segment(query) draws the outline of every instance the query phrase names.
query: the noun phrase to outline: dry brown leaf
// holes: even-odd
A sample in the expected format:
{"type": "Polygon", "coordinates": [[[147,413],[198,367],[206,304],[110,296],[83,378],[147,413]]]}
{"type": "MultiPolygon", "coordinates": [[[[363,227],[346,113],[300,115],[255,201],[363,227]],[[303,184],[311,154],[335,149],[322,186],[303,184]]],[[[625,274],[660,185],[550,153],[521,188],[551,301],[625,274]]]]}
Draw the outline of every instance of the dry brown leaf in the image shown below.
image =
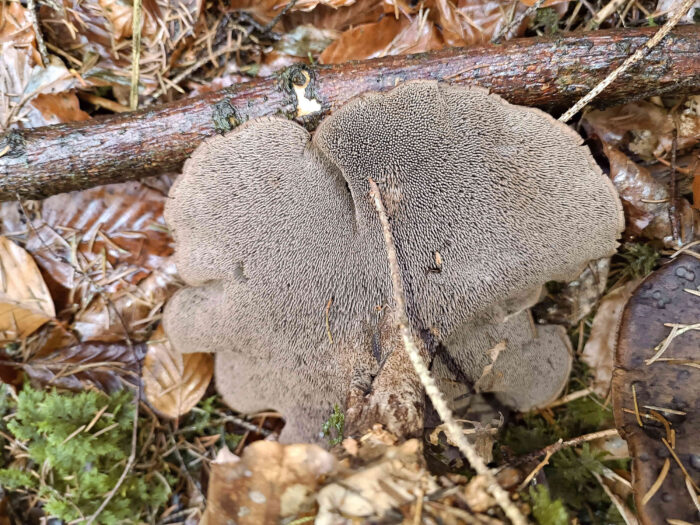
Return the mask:
{"type": "Polygon", "coordinates": [[[80,109],[79,100],[74,92],[63,92],[52,94],[40,94],[33,98],[29,105],[37,111],[30,112],[25,123],[30,127],[34,127],[76,121],[83,121],[91,118],[88,114],[80,109]]]}
{"type": "MultiPolygon", "coordinates": [[[[232,0],[227,4],[227,9],[246,11],[263,23],[267,23],[275,18],[286,7],[290,0],[232,0]]],[[[335,10],[352,6],[358,0],[298,0],[290,11],[305,12],[312,11],[320,7],[325,7],[335,10]]]]}
{"type": "Polygon", "coordinates": [[[213,355],[209,353],[195,353],[181,354],[173,350],[160,325],[147,344],[147,350],[142,369],[142,377],[145,396],[151,406],[163,416],[171,418],[177,418],[189,412],[199,401],[204,394],[212,378],[214,362],[213,355]]]}
{"type": "MultiPolygon", "coordinates": [[[[604,143],[604,150],[610,162],[610,175],[622,201],[626,218],[626,234],[661,240],[668,248],[680,244],[673,240],[671,227],[668,201],[669,197],[668,184],[654,178],[648,169],[635,163],[616,148],[604,143]]],[[[685,198],[679,199],[678,214],[680,225],[681,239],[683,243],[692,241],[697,233],[700,220],[698,211],[693,209],[685,198]]]]}
{"type": "MultiPolygon", "coordinates": [[[[114,38],[118,42],[125,38],[130,38],[132,35],[132,22],[133,4],[119,0],[98,0],[99,5],[102,9],[103,14],[110,23],[114,38]]],[[[152,38],[158,29],[157,23],[152,14],[152,11],[147,4],[142,22],[142,38],[152,38]]]]}
{"type": "Polygon", "coordinates": [[[367,458],[371,461],[366,466],[347,471],[322,488],[317,497],[319,508],[315,523],[322,524],[347,523],[351,520],[372,522],[379,521],[392,509],[411,503],[437,489],[437,484],[425,467],[420,443],[415,438],[398,445],[389,445],[374,439],[371,432],[360,440],[360,457],[367,456],[363,449],[369,449],[371,453],[367,458]]]}
{"type": "Polygon", "coordinates": [[[125,341],[117,343],[83,343],[54,351],[42,356],[30,359],[24,366],[24,371],[32,380],[48,386],[54,386],[76,391],[93,386],[109,393],[123,388],[125,382],[138,385],[138,366],[145,353],[145,344],[135,344],[131,348],[125,341]]]}
{"type": "Polygon", "coordinates": [[[117,306],[134,338],[141,339],[137,331],[147,330],[160,306],[179,286],[170,256],[172,252],[172,240],[162,215],[169,180],[151,178],[148,185],[136,182],[109,185],[89,190],[58,195],[23,208],[13,202],[0,204],[0,232],[11,233],[13,238],[24,242],[27,250],[33,254],[44,273],[58,311],[64,316],[75,314],[75,328],[83,340],[114,342],[124,340],[125,336],[121,322],[108,307],[107,298],[117,306]],[[31,226],[26,225],[25,212],[29,214],[31,226]],[[152,185],[162,182],[166,183],[159,189],[152,185]]]}
{"type": "Polygon", "coordinates": [[[109,295],[102,294],[95,297],[86,308],[79,310],[75,316],[72,327],[84,341],[99,341],[112,342],[124,340],[125,335],[124,324],[133,339],[141,341],[146,337],[153,323],[159,320],[162,306],[182,284],[179,278],[173,259],[169,258],[164,262],[162,267],[154,270],[150,275],[137,284],[130,284],[125,288],[109,295]],[[106,302],[108,297],[111,304],[106,302]],[[119,316],[114,313],[115,308],[119,316]]]}
{"type": "MultiPolygon", "coordinates": [[[[672,148],[673,132],[676,125],[669,109],[649,101],[641,101],[603,110],[592,110],[585,114],[584,121],[585,127],[602,141],[616,147],[626,147],[632,152],[647,160],[652,160],[670,153],[672,148]]],[[[688,98],[680,110],[678,116],[678,134],[677,147],[679,151],[694,146],[700,139],[700,95],[688,98]]]]}
{"type": "Polygon", "coordinates": [[[5,237],[0,235],[0,341],[9,341],[23,338],[31,334],[48,321],[55,317],[54,305],[48,288],[36,264],[29,253],[16,244],[5,237]]]}
{"type": "Polygon", "coordinates": [[[337,469],[337,461],[334,456],[316,445],[304,444],[285,445],[269,441],[256,441],[246,447],[241,457],[236,456],[226,449],[222,449],[212,464],[206,509],[201,525],[225,525],[234,522],[240,525],[255,525],[267,523],[279,523],[281,518],[298,516],[313,511],[316,491],[321,481],[337,469]]]}
{"type": "MultiPolygon", "coordinates": [[[[424,3],[426,8],[430,9],[430,15],[434,22],[441,27],[441,35],[447,46],[467,46],[489,42],[499,31],[508,25],[510,18],[510,12],[509,5],[498,0],[428,0],[424,3]]],[[[523,34],[528,24],[528,19],[524,21],[508,35],[519,36],[523,34]]],[[[526,10],[524,6],[518,2],[513,17],[526,10]]]]}
{"type": "Polygon", "coordinates": [[[339,63],[351,60],[358,60],[393,55],[423,52],[442,48],[443,43],[434,24],[423,15],[415,15],[412,21],[405,17],[395,18],[386,16],[378,22],[361,25],[346,31],[334,42],[326,48],[320,56],[319,61],[324,64],[339,63]]]}
{"type": "Polygon", "coordinates": [[[604,296],[594,317],[590,336],[584,348],[581,358],[591,369],[593,377],[590,388],[602,398],[606,398],[610,387],[614,362],[614,355],[617,338],[617,330],[625,305],[641,280],[637,279],[629,282],[623,286],[616,289],[604,296]]]}
{"type": "Polygon", "coordinates": [[[309,25],[323,30],[344,31],[355,26],[378,21],[385,11],[385,6],[382,0],[357,0],[349,6],[336,9],[321,4],[310,12],[300,11],[290,12],[282,18],[281,24],[284,31],[288,32],[301,25],[309,25]]]}
{"type": "Polygon", "coordinates": [[[29,19],[26,10],[20,2],[9,2],[3,4],[0,13],[2,21],[0,28],[0,46],[6,44],[29,49],[34,63],[37,64],[41,62],[41,58],[36,49],[36,36],[29,19]]]}
{"type": "Polygon", "coordinates": [[[303,11],[310,11],[314,9],[320,5],[324,5],[336,9],[343,7],[347,7],[353,5],[357,0],[298,0],[295,4],[293,8],[294,10],[303,11]]]}

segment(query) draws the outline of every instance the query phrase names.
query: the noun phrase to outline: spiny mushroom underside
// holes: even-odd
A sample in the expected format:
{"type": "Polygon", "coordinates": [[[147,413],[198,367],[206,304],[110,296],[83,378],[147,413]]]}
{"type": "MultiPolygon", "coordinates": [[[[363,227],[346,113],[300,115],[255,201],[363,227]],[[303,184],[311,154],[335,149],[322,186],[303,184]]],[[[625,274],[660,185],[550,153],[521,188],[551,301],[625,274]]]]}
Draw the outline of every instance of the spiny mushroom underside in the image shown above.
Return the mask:
{"type": "Polygon", "coordinates": [[[182,352],[208,350],[217,353],[217,385],[227,403],[244,412],[276,408],[288,419],[282,440],[314,440],[335,403],[364,400],[365,406],[349,404],[350,412],[365,426],[373,420],[413,432],[422,411],[422,393],[390,328],[393,308],[391,282],[380,223],[369,198],[368,177],[377,182],[391,222],[413,331],[420,336],[427,359],[438,347],[458,369],[449,372],[501,393],[502,400],[517,406],[520,398],[535,406],[548,400],[568,374],[568,350],[556,330],[539,327],[535,331],[518,312],[531,304],[540,286],[548,280],[571,278],[590,260],[611,255],[622,227],[621,208],[613,188],[574,132],[541,111],[514,106],[483,90],[453,87],[432,82],[411,82],[388,93],[359,96],[322,122],[313,138],[298,124],[279,118],[255,119],[224,135],[208,140],[196,150],[173,188],[165,216],[175,235],[177,268],[188,285],[166,307],[164,325],[173,345],[182,352]],[[551,362],[551,390],[522,393],[533,386],[532,374],[543,374],[544,367],[521,367],[521,353],[551,362]],[[511,341],[492,363],[484,360],[494,340],[506,334],[511,341]],[[496,327],[474,343],[469,336],[484,330],[479,318],[496,327]],[[399,389],[402,405],[392,404],[391,389],[399,389]],[[495,375],[487,381],[481,374],[488,364],[495,375]]]}

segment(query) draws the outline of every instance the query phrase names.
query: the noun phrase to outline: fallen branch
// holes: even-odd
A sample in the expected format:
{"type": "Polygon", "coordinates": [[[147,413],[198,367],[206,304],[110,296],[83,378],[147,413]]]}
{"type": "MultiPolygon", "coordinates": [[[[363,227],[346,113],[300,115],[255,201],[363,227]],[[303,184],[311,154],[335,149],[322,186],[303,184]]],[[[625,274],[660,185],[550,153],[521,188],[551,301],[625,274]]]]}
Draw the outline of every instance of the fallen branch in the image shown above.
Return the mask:
{"type": "MultiPolygon", "coordinates": [[[[362,92],[387,90],[399,82],[415,79],[438,79],[461,85],[479,84],[518,104],[562,111],[592,89],[656,32],[656,28],[599,31],[543,38],[515,39],[502,44],[353,62],[332,66],[292,66],[276,77],[258,79],[216,92],[134,112],[79,122],[25,130],[13,130],[0,136],[0,200],[44,197],[61,192],[83,189],[111,182],[131,180],[166,171],[176,171],[202,140],[218,132],[224,132],[251,118],[276,114],[294,117],[311,129],[324,114],[362,92]]],[[[700,26],[689,25],[676,28],[648,54],[644,60],[626,71],[596,98],[598,104],[620,103],[666,93],[692,93],[700,90],[700,26]]]]}

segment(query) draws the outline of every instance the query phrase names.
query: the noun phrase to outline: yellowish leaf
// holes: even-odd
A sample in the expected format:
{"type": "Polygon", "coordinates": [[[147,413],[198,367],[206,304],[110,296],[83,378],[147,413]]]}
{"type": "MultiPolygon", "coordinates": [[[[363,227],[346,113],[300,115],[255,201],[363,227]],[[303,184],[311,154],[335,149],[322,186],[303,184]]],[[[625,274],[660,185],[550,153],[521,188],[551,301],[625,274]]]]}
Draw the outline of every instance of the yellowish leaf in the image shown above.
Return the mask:
{"type": "Polygon", "coordinates": [[[213,355],[208,353],[199,353],[181,354],[173,350],[160,325],[149,342],[143,365],[142,377],[146,398],[153,408],[165,417],[176,418],[188,412],[194,407],[204,394],[211,380],[213,373],[213,355]]]}
{"type": "Polygon", "coordinates": [[[0,236],[0,341],[6,341],[23,338],[31,334],[48,321],[55,317],[54,305],[48,288],[33,258],[22,248],[5,237],[0,236]]]}

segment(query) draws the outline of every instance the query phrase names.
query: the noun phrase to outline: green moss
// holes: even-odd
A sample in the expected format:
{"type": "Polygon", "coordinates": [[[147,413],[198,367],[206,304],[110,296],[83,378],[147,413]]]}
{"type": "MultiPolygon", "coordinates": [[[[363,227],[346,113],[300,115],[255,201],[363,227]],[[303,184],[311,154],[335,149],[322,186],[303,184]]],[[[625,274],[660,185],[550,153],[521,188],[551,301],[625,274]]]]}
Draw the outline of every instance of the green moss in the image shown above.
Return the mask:
{"type": "Polygon", "coordinates": [[[569,520],[568,514],[561,500],[556,499],[552,501],[549,491],[546,486],[539,485],[535,487],[531,487],[529,492],[533,516],[539,525],[569,525],[569,520]]]}
{"type": "MultiPolygon", "coordinates": [[[[76,393],[60,393],[56,391],[38,391],[27,385],[12,402],[14,411],[7,423],[7,430],[14,439],[23,443],[29,456],[29,462],[23,469],[9,468],[0,470],[0,486],[36,492],[47,514],[67,522],[84,519],[93,514],[116,484],[124,469],[130,453],[134,408],[133,393],[124,389],[109,396],[95,391],[76,393]],[[93,424],[96,415],[101,410],[105,411],[93,424]]],[[[170,490],[159,477],[132,469],[118,491],[100,515],[99,523],[108,525],[133,521],[148,510],[162,506],[167,500],[170,490]]]]}

